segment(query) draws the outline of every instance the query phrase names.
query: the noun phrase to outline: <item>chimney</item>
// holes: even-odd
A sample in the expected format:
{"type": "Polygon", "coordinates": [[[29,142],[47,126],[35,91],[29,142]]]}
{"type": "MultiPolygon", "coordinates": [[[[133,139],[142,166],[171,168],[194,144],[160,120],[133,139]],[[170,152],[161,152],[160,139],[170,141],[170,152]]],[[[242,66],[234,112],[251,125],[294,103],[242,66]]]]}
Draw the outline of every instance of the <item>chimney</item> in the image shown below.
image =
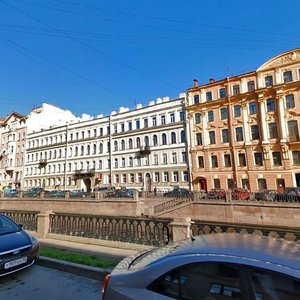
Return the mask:
{"type": "Polygon", "coordinates": [[[209,81],[211,83],[215,82],[216,81],[212,78],[210,78],[209,81]]]}
{"type": "Polygon", "coordinates": [[[194,87],[198,87],[198,80],[196,79],[193,80],[194,84],[194,87]]]}

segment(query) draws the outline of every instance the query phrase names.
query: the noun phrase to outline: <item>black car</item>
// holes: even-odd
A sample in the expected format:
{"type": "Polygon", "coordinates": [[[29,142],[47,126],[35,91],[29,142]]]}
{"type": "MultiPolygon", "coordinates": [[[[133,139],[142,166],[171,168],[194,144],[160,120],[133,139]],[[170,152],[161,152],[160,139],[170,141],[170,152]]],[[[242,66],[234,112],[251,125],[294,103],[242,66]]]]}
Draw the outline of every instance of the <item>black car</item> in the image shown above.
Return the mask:
{"type": "Polygon", "coordinates": [[[163,196],[166,197],[185,197],[190,195],[191,194],[189,190],[182,188],[179,188],[172,190],[164,193],[163,196]]]}
{"type": "Polygon", "coordinates": [[[64,198],[65,197],[65,193],[68,191],[62,190],[52,190],[54,191],[50,191],[45,194],[45,197],[51,197],[64,198]]]}
{"type": "Polygon", "coordinates": [[[38,256],[39,250],[39,243],[37,239],[28,235],[22,228],[22,226],[17,224],[9,218],[2,214],[0,214],[0,276],[3,276],[15,272],[33,265],[36,260],[38,256]]]}

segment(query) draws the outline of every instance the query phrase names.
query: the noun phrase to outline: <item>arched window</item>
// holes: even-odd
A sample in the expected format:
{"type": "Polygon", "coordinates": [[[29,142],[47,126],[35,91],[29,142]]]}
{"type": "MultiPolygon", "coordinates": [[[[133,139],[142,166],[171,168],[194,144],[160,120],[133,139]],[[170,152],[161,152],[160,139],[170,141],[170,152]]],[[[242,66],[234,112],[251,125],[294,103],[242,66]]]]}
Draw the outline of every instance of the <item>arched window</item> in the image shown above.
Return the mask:
{"type": "Polygon", "coordinates": [[[163,133],[162,136],[162,145],[167,145],[167,137],[165,133],[163,133]]]}
{"type": "Polygon", "coordinates": [[[116,140],[114,143],[114,151],[118,151],[118,143],[116,140]]]}
{"type": "Polygon", "coordinates": [[[96,154],[96,148],[97,148],[96,144],[93,144],[93,154],[96,154]]]}
{"type": "Polygon", "coordinates": [[[171,134],[171,143],[174,144],[176,143],[176,134],[177,133],[173,132],[171,134]]]}
{"type": "Polygon", "coordinates": [[[75,156],[78,156],[78,147],[75,147],[75,156]]]}
{"type": "Polygon", "coordinates": [[[103,145],[104,144],[100,143],[99,148],[99,153],[103,153],[103,145]]]}
{"type": "Polygon", "coordinates": [[[147,136],[145,136],[144,142],[144,146],[148,147],[149,145],[149,137],[147,136]]]}
{"type": "Polygon", "coordinates": [[[131,149],[133,148],[133,142],[131,138],[128,140],[128,144],[130,150],[131,149]]]}
{"type": "Polygon", "coordinates": [[[87,145],[87,155],[90,155],[90,145],[87,145]]]}
{"type": "Polygon", "coordinates": [[[158,144],[158,138],[156,134],[154,135],[153,136],[153,146],[157,146],[158,144]]]}
{"type": "Polygon", "coordinates": [[[125,150],[125,142],[123,139],[121,142],[121,150],[125,150]]]}
{"type": "Polygon", "coordinates": [[[84,146],[81,146],[81,151],[80,155],[83,156],[84,154],[84,146]]]}
{"type": "Polygon", "coordinates": [[[186,141],[186,134],[185,130],[182,130],[180,134],[181,138],[181,143],[185,143],[186,141]]]}
{"type": "Polygon", "coordinates": [[[138,136],[136,139],[136,146],[138,149],[141,145],[140,139],[138,136]]]}
{"type": "Polygon", "coordinates": [[[195,124],[200,124],[201,122],[201,117],[200,113],[196,113],[195,116],[195,124]]]}

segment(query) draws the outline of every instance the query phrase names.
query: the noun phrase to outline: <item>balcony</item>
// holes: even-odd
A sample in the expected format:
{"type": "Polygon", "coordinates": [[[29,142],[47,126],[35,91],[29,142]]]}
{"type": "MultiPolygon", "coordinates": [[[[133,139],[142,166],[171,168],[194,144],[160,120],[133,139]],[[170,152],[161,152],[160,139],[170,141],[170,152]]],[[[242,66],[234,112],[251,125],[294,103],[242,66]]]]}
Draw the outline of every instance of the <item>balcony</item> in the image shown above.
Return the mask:
{"type": "Polygon", "coordinates": [[[6,173],[12,173],[14,170],[14,166],[5,166],[5,169],[6,173]]]}
{"type": "Polygon", "coordinates": [[[40,159],[39,163],[39,167],[41,168],[46,166],[47,164],[47,159],[40,159]]]}
{"type": "Polygon", "coordinates": [[[151,151],[149,146],[143,146],[145,147],[140,147],[140,152],[138,153],[142,156],[148,155],[152,152],[151,151]]]}
{"type": "Polygon", "coordinates": [[[77,178],[91,177],[95,175],[95,168],[89,168],[85,169],[79,169],[75,170],[75,178],[76,178],[79,179],[77,178]]]}

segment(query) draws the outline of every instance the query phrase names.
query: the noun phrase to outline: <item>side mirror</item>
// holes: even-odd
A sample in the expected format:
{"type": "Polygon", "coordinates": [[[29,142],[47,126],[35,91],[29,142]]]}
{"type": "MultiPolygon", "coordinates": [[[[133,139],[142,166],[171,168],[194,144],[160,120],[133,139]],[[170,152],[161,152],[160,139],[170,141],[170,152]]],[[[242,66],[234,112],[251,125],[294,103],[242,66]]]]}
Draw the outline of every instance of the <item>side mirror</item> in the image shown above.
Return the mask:
{"type": "Polygon", "coordinates": [[[17,225],[21,228],[23,228],[23,224],[19,224],[17,225]]]}

